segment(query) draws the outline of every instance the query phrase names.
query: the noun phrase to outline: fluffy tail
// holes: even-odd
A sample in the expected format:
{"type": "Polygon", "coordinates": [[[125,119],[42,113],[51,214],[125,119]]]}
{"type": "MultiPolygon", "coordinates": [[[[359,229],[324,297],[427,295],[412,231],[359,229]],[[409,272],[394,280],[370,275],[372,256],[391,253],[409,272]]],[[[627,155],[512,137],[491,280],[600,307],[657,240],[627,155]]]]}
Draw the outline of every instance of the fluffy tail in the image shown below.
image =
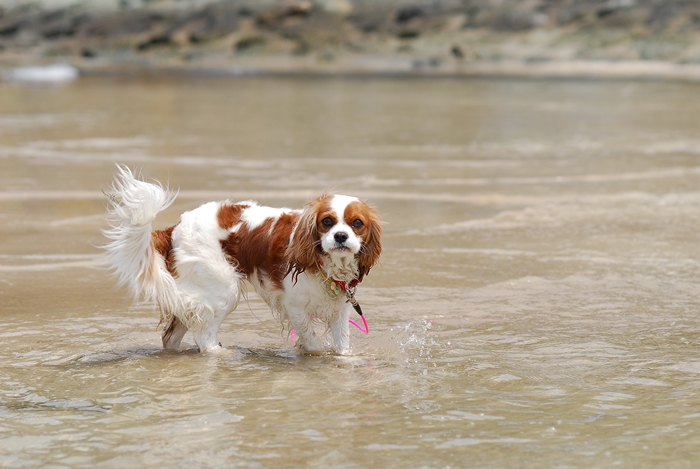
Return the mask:
{"type": "Polygon", "coordinates": [[[180,300],[174,280],[166,268],[164,259],[155,249],[152,243],[152,223],[158,213],[169,207],[177,195],[158,183],[147,183],[136,178],[126,165],[118,165],[111,193],[107,194],[111,207],[107,210],[111,228],[102,232],[111,241],[104,246],[106,253],[106,261],[120,285],[126,285],[128,289],[135,299],[156,302],[161,310],[161,321],[169,319],[179,305],[180,300]]]}

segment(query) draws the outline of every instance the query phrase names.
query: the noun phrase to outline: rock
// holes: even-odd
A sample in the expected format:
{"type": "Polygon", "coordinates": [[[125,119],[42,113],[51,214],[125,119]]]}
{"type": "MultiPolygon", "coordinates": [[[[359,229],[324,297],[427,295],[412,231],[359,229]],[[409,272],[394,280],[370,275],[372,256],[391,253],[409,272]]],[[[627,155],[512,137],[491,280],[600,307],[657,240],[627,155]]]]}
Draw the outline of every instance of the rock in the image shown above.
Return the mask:
{"type": "Polygon", "coordinates": [[[346,16],[353,12],[353,4],[348,0],[316,0],[318,5],[320,9],[330,14],[342,16],[346,16]]]}
{"type": "Polygon", "coordinates": [[[633,7],[637,4],[636,0],[606,0],[598,9],[597,14],[599,18],[604,18],[604,17],[623,9],[628,9],[633,7]]]}
{"type": "Polygon", "coordinates": [[[519,61],[525,63],[570,59],[613,60],[644,59],[694,63],[700,54],[700,4],[690,0],[267,0],[126,0],[110,9],[99,9],[96,2],[61,0],[61,7],[50,8],[51,0],[14,0],[13,6],[0,8],[0,61],[20,57],[57,57],[90,59],[99,53],[100,63],[117,62],[133,59],[135,63],[157,63],[158,59],[191,61],[194,57],[228,62],[259,57],[292,57],[301,55],[326,63],[340,64],[347,57],[376,57],[397,55],[422,70],[437,70],[464,62],[519,61]],[[425,57],[438,57],[436,64],[425,57]]]}

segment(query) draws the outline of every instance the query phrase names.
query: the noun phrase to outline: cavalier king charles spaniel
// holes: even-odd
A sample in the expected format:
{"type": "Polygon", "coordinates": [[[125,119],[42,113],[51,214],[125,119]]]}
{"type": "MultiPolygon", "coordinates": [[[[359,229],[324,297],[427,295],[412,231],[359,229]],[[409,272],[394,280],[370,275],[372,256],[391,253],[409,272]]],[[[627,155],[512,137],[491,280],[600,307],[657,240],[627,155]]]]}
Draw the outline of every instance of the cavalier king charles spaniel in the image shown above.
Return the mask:
{"type": "Polygon", "coordinates": [[[160,312],[163,348],[178,350],[184,335],[189,329],[201,353],[221,348],[217,338],[217,331],[227,315],[235,309],[243,294],[242,281],[246,280],[263,299],[286,328],[295,330],[298,344],[306,352],[315,354],[324,352],[323,340],[315,333],[314,322],[323,322],[332,338],[332,350],[341,355],[349,349],[349,317],[354,308],[362,314],[353,296],[357,285],[377,262],[381,252],[381,223],[374,209],[355,197],[325,194],[310,202],[301,210],[261,206],[252,201],[234,203],[229,201],[210,202],[182,214],[177,225],[161,230],[152,230],[152,223],[157,214],[168,207],[177,196],[156,182],[148,183],[137,179],[128,167],[119,165],[109,197],[111,206],[108,212],[112,228],[103,232],[110,241],[105,247],[107,261],[121,285],[126,285],[135,298],[155,302],[160,312]]]}

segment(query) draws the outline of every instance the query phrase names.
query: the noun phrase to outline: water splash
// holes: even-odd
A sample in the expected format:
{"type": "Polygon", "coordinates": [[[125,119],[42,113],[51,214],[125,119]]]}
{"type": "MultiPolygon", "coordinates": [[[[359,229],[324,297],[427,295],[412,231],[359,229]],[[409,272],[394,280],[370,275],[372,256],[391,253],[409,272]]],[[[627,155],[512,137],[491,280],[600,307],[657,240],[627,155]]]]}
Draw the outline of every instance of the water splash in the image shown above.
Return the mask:
{"type": "Polygon", "coordinates": [[[382,356],[386,359],[393,358],[407,364],[414,364],[423,363],[430,360],[432,356],[432,350],[436,343],[429,333],[432,328],[432,322],[425,319],[420,319],[395,326],[369,342],[365,347],[365,351],[374,354],[382,356]]]}

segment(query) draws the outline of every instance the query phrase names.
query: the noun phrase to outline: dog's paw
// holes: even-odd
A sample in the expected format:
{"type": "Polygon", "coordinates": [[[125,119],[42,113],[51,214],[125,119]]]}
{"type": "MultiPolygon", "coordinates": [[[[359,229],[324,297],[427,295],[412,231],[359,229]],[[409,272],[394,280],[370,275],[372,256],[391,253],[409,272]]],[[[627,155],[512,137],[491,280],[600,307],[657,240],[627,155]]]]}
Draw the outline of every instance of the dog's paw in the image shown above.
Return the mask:
{"type": "Polygon", "coordinates": [[[349,347],[339,347],[335,346],[331,349],[335,355],[342,356],[346,356],[351,354],[351,351],[349,347]]]}
{"type": "Polygon", "coordinates": [[[200,348],[200,352],[206,354],[211,354],[215,355],[224,354],[226,353],[228,349],[224,348],[221,344],[222,343],[218,343],[216,344],[207,346],[206,348],[200,348]]]}
{"type": "Polygon", "coordinates": [[[321,355],[325,352],[325,348],[322,342],[315,336],[306,337],[297,342],[297,345],[299,345],[304,353],[314,355],[321,355]]]}

